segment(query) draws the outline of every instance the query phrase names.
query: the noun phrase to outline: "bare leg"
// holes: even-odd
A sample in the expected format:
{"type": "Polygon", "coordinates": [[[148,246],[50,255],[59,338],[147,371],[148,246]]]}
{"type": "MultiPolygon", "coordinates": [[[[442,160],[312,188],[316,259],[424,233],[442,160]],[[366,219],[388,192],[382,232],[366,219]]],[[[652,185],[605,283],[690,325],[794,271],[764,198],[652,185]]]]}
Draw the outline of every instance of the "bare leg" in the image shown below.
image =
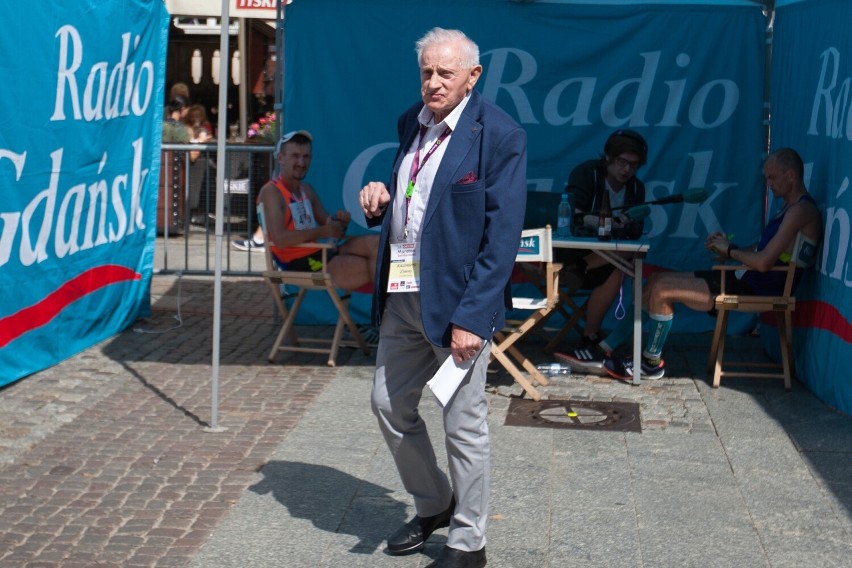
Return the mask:
{"type": "Polygon", "coordinates": [[[694,310],[701,311],[709,311],[713,306],[714,298],[705,280],[698,278],[692,273],[658,273],[651,276],[643,291],[643,303],[650,314],[669,315],[674,314],[674,303],[681,303],[694,310]]]}
{"type": "Polygon", "coordinates": [[[586,322],[584,331],[584,335],[588,336],[592,336],[599,331],[603,320],[606,313],[612,305],[621,284],[622,274],[619,270],[615,270],[601,285],[594,289],[589,297],[586,307],[586,322]]]}
{"type": "Polygon", "coordinates": [[[340,254],[349,255],[365,258],[368,265],[371,281],[375,270],[379,239],[379,235],[361,235],[347,240],[339,249],[340,254]]]}
{"type": "MultiPolygon", "coordinates": [[[[606,313],[610,308],[617,295],[622,282],[622,273],[618,270],[614,270],[607,280],[593,290],[586,305],[586,323],[584,331],[584,336],[593,336],[598,333],[606,313]]],[[[607,260],[598,254],[592,253],[584,258],[588,270],[609,264],[607,260]]],[[[625,258],[630,256],[626,253],[619,255],[625,258]]]]}
{"type": "Polygon", "coordinates": [[[328,269],[331,274],[335,286],[345,290],[358,290],[371,283],[372,283],[375,270],[378,242],[378,235],[364,235],[349,239],[340,247],[337,255],[329,261],[328,269]]]}
{"type": "MultiPolygon", "coordinates": [[[[658,273],[652,275],[643,289],[643,304],[646,312],[643,317],[643,323],[649,319],[657,325],[661,322],[670,322],[674,311],[674,303],[679,302],[692,309],[706,311],[712,308],[713,297],[705,280],[695,277],[693,273],[658,273]]],[[[632,322],[626,319],[621,321],[603,343],[606,350],[613,350],[620,346],[632,333],[632,322]]],[[[653,347],[653,358],[658,358],[661,353],[664,335],[668,333],[666,329],[662,337],[654,337],[659,330],[652,330],[648,339],[649,344],[645,351],[646,356],[650,355],[653,347]]]]}

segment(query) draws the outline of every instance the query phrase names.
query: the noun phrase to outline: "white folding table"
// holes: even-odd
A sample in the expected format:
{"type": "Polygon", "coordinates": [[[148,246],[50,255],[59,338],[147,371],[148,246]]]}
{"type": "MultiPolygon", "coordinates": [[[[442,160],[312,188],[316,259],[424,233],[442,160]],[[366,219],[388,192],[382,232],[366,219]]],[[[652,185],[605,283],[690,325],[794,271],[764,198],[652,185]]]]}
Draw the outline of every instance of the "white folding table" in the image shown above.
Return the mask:
{"type": "Polygon", "coordinates": [[[632,384],[640,385],[642,326],[641,318],[642,308],[642,269],[644,254],[649,250],[649,243],[645,241],[612,240],[608,241],[601,241],[594,237],[561,237],[554,235],[552,239],[552,245],[554,249],[558,248],[590,250],[597,254],[628,276],[632,277],[634,282],[633,348],[634,374],[632,384]],[[633,253],[632,261],[619,255],[623,252],[633,253]]]}

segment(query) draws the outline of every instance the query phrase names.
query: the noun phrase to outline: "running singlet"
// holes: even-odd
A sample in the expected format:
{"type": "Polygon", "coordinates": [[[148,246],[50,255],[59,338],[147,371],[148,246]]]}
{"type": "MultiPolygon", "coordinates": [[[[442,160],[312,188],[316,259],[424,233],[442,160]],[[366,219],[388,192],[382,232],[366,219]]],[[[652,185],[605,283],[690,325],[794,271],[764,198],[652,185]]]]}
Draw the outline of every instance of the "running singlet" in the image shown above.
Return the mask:
{"type": "MultiPolygon", "coordinates": [[[[287,204],[284,212],[285,226],[290,231],[318,227],[314,216],[310,202],[300,189],[297,196],[292,193],[280,179],[271,180],[276,186],[287,204]]],[[[320,248],[300,247],[289,247],[283,248],[272,245],[271,250],[278,262],[285,265],[297,259],[305,257],[318,252],[320,248]]]]}
{"type": "MultiPolygon", "coordinates": [[[[746,284],[758,295],[782,295],[786,276],[785,272],[772,271],[762,272],[751,270],[745,272],[741,280],[746,284]]],[[[769,221],[762,233],[756,251],[763,250],[770,241],[776,234],[789,208],[784,208],[769,221]]],[[[795,290],[802,273],[802,268],[796,268],[792,290],[795,290]]],[[[798,200],[805,200],[816,205],[815,199],[807,193],[798,200]]],[[[775,265],[784,265],[782,261],[778,260],[775,265]]]]}

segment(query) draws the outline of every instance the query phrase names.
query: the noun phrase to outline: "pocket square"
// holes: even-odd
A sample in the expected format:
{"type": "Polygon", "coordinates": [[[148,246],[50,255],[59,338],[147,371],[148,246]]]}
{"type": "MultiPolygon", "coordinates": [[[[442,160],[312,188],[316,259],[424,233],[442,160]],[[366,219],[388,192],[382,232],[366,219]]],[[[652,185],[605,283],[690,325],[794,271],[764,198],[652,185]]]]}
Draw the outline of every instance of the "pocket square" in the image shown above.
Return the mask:
{"type": "Polygon", "coordinates": [[[459,184],[470,184],[479,180],[473,171],[470,171],[461,178],[454,183],[459,184]]]}

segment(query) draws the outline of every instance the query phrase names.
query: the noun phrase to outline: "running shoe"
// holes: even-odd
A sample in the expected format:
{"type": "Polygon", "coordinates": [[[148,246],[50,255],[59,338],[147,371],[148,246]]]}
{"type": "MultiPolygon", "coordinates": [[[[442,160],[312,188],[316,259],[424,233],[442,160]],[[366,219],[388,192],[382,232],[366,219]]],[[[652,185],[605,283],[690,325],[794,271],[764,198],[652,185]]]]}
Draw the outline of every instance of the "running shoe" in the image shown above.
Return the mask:
{"type": "MultiPolygon", "coordinates": [[[[604,369],[611,377],[622,380],[632,380],[634,375],[633,360],[631,356],[624,358],[606,358],[603,365],[604,369]]],[[[657,380],[663,378],[665,373],[664,366],[664,361],[661,359],[658,365],[650,365],[643,359],[641,363],[640,378],[650,380],[657,380]]]]}
{"type": "Polygon", "coordinates": [[[555,352],[554,356],[558,361],[587,369],[602,369],[606,358],[607,354],[598,344],[595,340],[586,336],[583,336],[577,349],[568,353],[555,352]]]}
{"type": "Polygon", "coordinates": [[[236,240],[232,243],[235,248],[239,250],[255,252],[263,252],[265,247],[264,243],[258,242],[253,238],[241,240],[236,240]]]}

